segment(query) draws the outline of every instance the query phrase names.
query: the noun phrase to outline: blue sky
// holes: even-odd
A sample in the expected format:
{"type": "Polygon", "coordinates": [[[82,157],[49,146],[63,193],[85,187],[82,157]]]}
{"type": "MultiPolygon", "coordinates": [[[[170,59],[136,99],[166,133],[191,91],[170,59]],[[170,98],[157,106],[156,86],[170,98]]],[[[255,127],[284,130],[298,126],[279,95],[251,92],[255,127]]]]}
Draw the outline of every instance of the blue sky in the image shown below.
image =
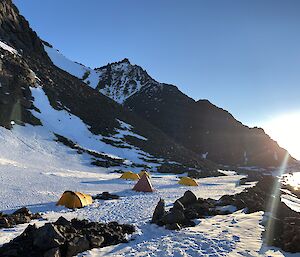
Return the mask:
{"type": "Polygon", "coordinates": [[[133,0],[86,1],[80,0],[13,0],[23,14],[40,37],[52,44],[68,57],[91,67],[96,67],[128,57],[132,62],[145,68],[152,77],[161,82],[175,84],[185,93],[195,99],[208,99],[218,106],[228,110],[238,119],[248,125],[262,125],[267,120],[286,113],[300,111],[300,1],[254,0],[191,0],[187,1],[171,0],[153,0],[149,1],[133,0]]]}

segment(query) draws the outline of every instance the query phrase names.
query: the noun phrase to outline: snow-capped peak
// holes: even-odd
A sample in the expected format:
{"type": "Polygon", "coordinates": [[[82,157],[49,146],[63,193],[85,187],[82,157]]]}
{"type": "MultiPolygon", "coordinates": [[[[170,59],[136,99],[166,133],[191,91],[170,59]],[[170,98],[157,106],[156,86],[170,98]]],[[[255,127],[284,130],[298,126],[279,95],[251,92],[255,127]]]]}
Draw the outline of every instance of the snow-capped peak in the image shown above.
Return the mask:
{"type": "Polygon", "coordinates": [[[152,86],[160,84],[149,76],[146,71],[139,66],[131,64],[129,60],[126,58],[118,62],[111,63],[99,68],[92,69],[76,62],[70,60],[63,55],[57,50],[45,44],[44,43],[44,48],[50,58],[55,65],[61,69],[80,79],[88,85],[120,104],[122,104],[131,96],[140,91],[143,87],[152,85],[152,86]]]}
{"type": "Polygon", "coordinates": [[[109,97],[118,103],[122,104],[131,96],[136,93],[140,91],[142,87],[150,84],[159,84],[149,76],[146,71],[139,66],[131,64],[129,60],[126,58],[119,62],[112,63],[97,69],[96,70],[99,75],[99,82],[97,88],[101,93],[109,97]]]}

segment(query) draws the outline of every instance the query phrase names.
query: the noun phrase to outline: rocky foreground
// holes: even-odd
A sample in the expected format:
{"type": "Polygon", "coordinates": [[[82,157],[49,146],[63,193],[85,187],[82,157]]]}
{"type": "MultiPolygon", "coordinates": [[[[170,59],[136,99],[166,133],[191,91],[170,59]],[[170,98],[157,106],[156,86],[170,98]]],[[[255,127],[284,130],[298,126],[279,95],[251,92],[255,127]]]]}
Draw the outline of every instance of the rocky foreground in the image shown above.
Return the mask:
{"type": "Polygon", "coordinates": [[[15,226],[16,225],[21,224],[28,223],[32,220],[37,219],[42,219],[42,216],[38,213],[33,214],[25,207],[24,207],[15,211],[14,213],[10,214],[5,214],[0,212],[0,229],[3,228],[11,228],[15,226]]]}
{"type": "Polygon", "coordinates": [[[35,225],[29,225],[22,234],[0,248],[0,257],[7,257],[70,257],[93,248],[103,247],[127,242],[127,235],[132,234],[135,230],[134,226],[130,225],[121,225],[116,222],[111,222],[106,224],[94,222],[89,222],[86,220],[82,220],[72,219],[70,222],[61,216],[55,223],[47,223],[38,229],[35,225]]]}
{"type": "Polygon", "coordinates": [[[175,201],[172,208],[168,211],[165,210],[164,200],[161,199],[156,207],[152,218],[152,222],[160,226],[165,226],[166,229],[177,230],[181,229],[182,227],[195,226],[194,219],[204,218],[210,216],[230,214],[233,210],[243,210],[247,213],[251,213],[259,211],[264,211],[268,221],[265,225],[265,240],[268,245],[276,246],[288,252],[300,252],[300,213],[293,211],[281,201],[280,183],[277,178],[270,176],[260,176],[259,181],[254,187],[246,189],[241,193],[234,195],[225,195],[218,200],[197,198],[191,191],[186,191],[183,196],[175,201]]]}

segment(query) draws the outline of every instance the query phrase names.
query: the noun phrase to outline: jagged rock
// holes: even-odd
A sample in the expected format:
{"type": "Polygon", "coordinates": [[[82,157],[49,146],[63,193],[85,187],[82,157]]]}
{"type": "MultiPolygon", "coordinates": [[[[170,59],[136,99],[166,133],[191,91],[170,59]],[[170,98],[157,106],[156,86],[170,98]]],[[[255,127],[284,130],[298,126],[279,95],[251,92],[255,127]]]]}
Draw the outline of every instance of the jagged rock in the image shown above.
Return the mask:
{"type": "Polygon", "coordinates": [[[37,229],[34,235],[34,238],[33,245],[38,248],[44,250],[46,250],[58,247],[64,244],[65,240],[64,236],[61,234],[56,225],[50,224],[52,223],[47,223],[42,227],[37,229]]]}
{"type": "Polygon", "coordinates": [[[31,214],[31,213],[28,208],[24,207],[21,208],[17,210],[13,213],[14,215],[19,214],[25,215],[26,216],[30,216],[31,214]]]}
{"type": "Polygon", "coordinates": [[[71,226],[72,224],[70,221],[65,218],[61,216],[62,217],[57,218],[59,219],[53,224],[57,225],[66,226],[71,226]]]}
{"type": "Polygon", "coordinates": [[[185,208],[184,209],[184,205],[179,201],[181,200],[176,200],[173,205],[173,209],[179,210],[179,211],[183,212],[185,208]]]}
{"type": "Polygon", "coordinates": [[[89,242],[85,236],[81,236],[79,237],[75,237],[70,241],[67,244],[67,250],[66,257],[71,257],[87,250],[90,249],[90,245],[89,242]]]}
{"type": "Polygon", "coordinates": [[[112,245],[127,242],[127,238],[126,234],[132,234],[135,230],[134,226],[129,224],[121,225],[116,222],[111,222],[106,224],[94,222],[89,222],[86,220],[79,220],[73,219],[71,222],[61,217],[55,222],[46,224],[42,227],[38,228],[34,225],[29,225],[22,234],[0,248],[0,256],[11,257],[63,257],[70,257],[90,249],[112,245]]]}
{"type": "Polygon", "coordinates": [[[183,197],[182,197],[178,199],[184,206],[185,207],[187,207],[189,205],[197,202],[197,198],[195,194],[189,190],[184,193],[183,197]]]}
{"type": "Polygon", "coordinates": [[[166,214],[161,220],[164,224],[171,224],[176,223],[180,224],[181,222],[185,220],[185,217],[183,212],[175,209],[173,211],[166,214]]]}
{"type": "Polygon", "coordinates": [[[27,209],[27,208],[23,207],[10,214],[3,214],[3,212],[0,216],[0,228],[10,228],[16,225],[21,224],[28,223],[32,220],[34,219],[38,219],[42,218],[40,214],[39,213],[33,214],[27,209]]]}
{"type": "Polygon", "coordinates": [[[165,216],[166,213],[165,208],[165,201],[162,199],[160,199],[154,211],[151,222],[153,223],[157,223],[160,219],[161,220],[163,216],[165,216]]]}

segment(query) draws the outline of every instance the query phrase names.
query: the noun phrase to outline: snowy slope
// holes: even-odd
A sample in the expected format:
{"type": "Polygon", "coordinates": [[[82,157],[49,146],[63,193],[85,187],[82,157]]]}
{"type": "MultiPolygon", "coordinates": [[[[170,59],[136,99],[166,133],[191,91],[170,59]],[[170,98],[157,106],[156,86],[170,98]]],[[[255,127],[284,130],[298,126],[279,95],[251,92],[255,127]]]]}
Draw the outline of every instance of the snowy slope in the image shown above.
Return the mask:
{"type": "Polygon", "coordinates": [[[36,88],[31,88],[32,95],[34,98],[34,106],[38,108],[40,112],[36,111],[32,111],[33,115],[41,121],[43,125],[43,129],[47,131],[53,138],[53,133],[63,136],[72,141],[84,149],[95,152],[102,153],[116,159],[125,159],[124,164],[134,163],[141,164],[150,165],[154,167],[158,165],[156,164],[145,162],[145,159],[154,157],[131,145],[123,140],[125,135],[129,135],[141,140],[147,140],[147,139],[131,131],[132,127],[131,125],[119,120],[117,121],[121,124],[121,129],[117,129],[115,134],[109,137],[104,137],[100,135],[95,135],[89,131],[88,127],[77,117],[65,110],[56,110],[51,106],[47,97],[41,86],[36,88]],[[116,147],[101,141],[104,139],[109,139],[122,145],[124,147],[116,147]]]}
{"type": "Polygon", "coordinates": [[[80,79],[82,79],[87,72],[88,76],[84,81],[92,87],[95,88],[97,87],[99,79],[99,76],[96,71],[83,65],[76,62],[74,62],[68,59],[57,50],[48,46],[44,45],[44,48],[50,58],[55,65],[61,69],[80,79]]]}

